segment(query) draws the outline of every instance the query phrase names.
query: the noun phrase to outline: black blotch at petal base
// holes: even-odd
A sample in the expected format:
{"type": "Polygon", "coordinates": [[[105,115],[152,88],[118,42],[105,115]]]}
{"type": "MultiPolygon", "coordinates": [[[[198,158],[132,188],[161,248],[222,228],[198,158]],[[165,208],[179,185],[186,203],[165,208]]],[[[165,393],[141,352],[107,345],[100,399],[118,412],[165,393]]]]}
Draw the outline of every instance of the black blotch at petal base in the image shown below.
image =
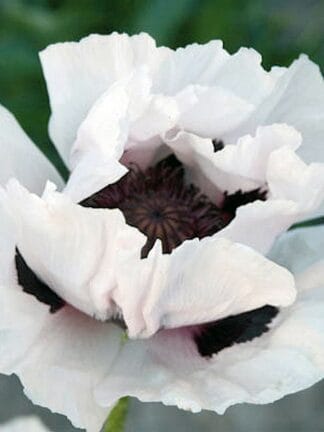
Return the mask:
{"type": "Polygon", "coordinates": [[[17,248],[16,249],[15,261],[17,272],[19,285],[22,285],[23,291],[34,296],[41,302],[48,305],[50,308],[50,312],[54,313],[61,309],[65,304],[64,300],[59,297],[59,296],[37,277],[37,276],[30,268],[17,248]]]}
{"type": "Polygon", "coordinates": [[[210,357],[224,349],[240,343],[248,342],[260,336],[269,330],[268,326],[279,311],[276,307],[267,305],[260,308],[247,312],[232,316],[210,323],[202,325],[198,332],[194,337],[199,353],[204,357],[210,357]]]}

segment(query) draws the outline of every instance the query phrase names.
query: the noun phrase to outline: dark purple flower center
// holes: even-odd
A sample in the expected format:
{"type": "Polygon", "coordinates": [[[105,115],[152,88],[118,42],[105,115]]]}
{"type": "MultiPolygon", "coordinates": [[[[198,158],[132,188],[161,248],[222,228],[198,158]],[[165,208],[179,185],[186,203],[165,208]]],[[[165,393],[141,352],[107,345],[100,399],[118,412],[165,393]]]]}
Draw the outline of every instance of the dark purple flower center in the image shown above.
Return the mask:
{"type": "Polygon", "coordinates": [[[129,172],[116,183],[108,186],[81,202],[81,205],[88,207],[118,209],[122,211],[128,224],[138,228],[147,238],[147,242],[142,251],[142,258],[146,257],[157,239],[161,240],[164,253],[170,253],[185,240],[210,236],[222,229],[234,218],[237,207],[257,199],[265,199],[265,193],[258,190],[246,193],[239,191],[235,194],[231,195],[224,194],[222,206],[216,205],[194,185],[186,182],[184,169],[182,165],[174,156],[170,156],[154,166],[143,171],[135,166],[131,167],[129,172]]]}

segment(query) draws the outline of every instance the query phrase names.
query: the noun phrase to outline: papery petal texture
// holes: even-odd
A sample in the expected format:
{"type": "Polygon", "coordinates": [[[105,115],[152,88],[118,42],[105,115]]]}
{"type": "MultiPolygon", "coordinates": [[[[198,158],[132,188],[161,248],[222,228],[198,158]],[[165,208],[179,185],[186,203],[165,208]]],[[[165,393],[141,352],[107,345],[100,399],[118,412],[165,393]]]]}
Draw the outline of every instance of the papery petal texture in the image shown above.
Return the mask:
{"type": "Polygon", "coordinates": [[[125,77],[137,67],[145,64],[153,70],[157,68],[163,59],[168,53],[168,49],[156,49],[155,41],[145,33],[131,37],[115,33],[109,36],[93,35],[83,39],[81,43],[66,43],[50,46],[40,54],[50,97],[52,112],[50,127],[50,134],[65,161],[69,162],[70,149],[76,137],[78,127],[97,98],[108,89],[111,84],[118,79],[125,77]]]}
{"type": "Polygon", "coordinates": [[[36,193],[41,193],[47,180],[52,180],[60,187],[64,184],[58,173],[52,165],[32,142],[20,126],[14,117],[10,112],[0,105],[0,157],[1,161],[0,180],[0,184],[3,185],[12,177],[16,178],[32,191],[36,193]]]}
{"type": "MultiPolygon", "coordinates": [[[[180,408],[196,412],[202,409],[210,409],[222,414],[231,405],[244,402],[262,404],[272,402],[286,395],[307,388],[324,377],[324,343],[323,339],[324,321],[323,317],[324,303],[324,266],[323,261],[314,265],[298,275],[298,293],[296,301],[293,305],[280,311],[269,332],[253,341],[226,349],[207,360],[199,357],[189,329],[163,331],[147,341],[128,341],[120,353],[119,361],[96,391],[97,400],[104,405],[127,393],[144,401],[161,401],[167,405],[176,405],[180,408]],[[322,269],[319,277],[317,272],[322,269]]],[[[287,258],[294,264],[294,255],[292,251],[298,238],[315,251],[318,245],[318,232],[306,229],[283,237],[273,252],[273,256],[282,262],[286,249],[291,252],[287,258]]],[[[296,256],[295,269],[299,270],[303,266],[297,249],[296,256]]]]}

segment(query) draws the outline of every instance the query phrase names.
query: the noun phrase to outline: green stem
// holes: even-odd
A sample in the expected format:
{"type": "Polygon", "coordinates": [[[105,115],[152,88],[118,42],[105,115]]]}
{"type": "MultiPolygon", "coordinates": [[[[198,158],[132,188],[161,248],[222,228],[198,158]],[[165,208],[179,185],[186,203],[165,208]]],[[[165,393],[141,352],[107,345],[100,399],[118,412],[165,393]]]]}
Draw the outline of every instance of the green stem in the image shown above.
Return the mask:
{"type": "Polygon", "coordinates": [[[120,399],[111,412],[105,424],[104,428],[104,432],[123,432],[124,430],[127,415],[129,400],[126,396],[125,398],[120,399]]]}

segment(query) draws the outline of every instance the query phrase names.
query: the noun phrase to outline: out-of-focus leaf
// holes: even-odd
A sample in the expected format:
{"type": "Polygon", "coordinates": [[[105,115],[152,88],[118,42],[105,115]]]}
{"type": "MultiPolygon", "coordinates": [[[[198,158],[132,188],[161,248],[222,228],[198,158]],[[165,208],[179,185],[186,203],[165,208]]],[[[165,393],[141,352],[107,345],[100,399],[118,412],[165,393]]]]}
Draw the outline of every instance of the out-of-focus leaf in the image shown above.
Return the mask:
{"type": "Polygon", "coordinates": [[[160,44],[164,44],[173,45],[174,40],[179,26],[189,17],[199,4],[199,0],[150,0],[152,1],[147,1],[143,8],[134,10],[135,17],[133,27],[134,32],[146,31],[156,38],[160,44]]]}

